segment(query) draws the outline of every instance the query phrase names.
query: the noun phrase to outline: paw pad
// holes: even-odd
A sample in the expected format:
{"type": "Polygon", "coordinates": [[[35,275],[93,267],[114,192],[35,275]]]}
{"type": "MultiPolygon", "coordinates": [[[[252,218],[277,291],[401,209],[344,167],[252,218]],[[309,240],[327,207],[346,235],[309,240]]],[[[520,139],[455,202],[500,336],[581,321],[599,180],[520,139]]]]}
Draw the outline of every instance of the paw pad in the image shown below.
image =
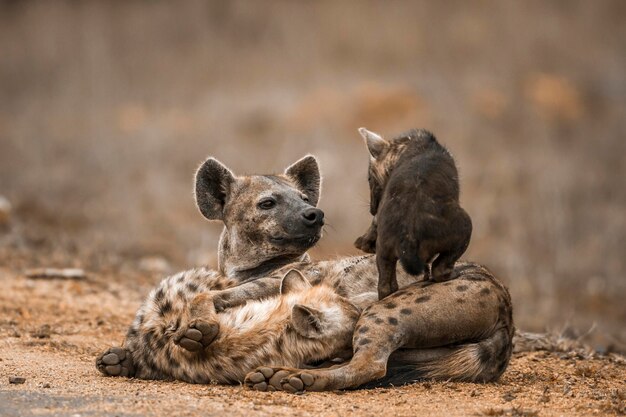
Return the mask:
{"type": "Polygon", "coordinates": [[[219,333],[219,327],[217,323],[212,323],[204,321],[196,321],[189,325],[189,327],[176,342],[180,347],[191,352],[199,352],[207,348],[213,341],[219,333]]]}
{"type": "Polygon", "coordinates": [[[107,350],[97,357],[96,366],[101,373],[107,376],[115,376],[132,377],[134,374],[134,365],[130,353],[122,347],[114,347],[107,350]]]}

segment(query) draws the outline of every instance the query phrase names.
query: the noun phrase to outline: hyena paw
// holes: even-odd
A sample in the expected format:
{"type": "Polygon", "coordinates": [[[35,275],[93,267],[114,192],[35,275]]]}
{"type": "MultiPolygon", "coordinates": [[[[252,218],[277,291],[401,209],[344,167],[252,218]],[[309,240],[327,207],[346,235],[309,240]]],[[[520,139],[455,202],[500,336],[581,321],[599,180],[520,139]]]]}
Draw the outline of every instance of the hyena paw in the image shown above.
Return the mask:
{"type": "Polygon", "coordinates": [[[285,368],[279,368],[261,367],[247,375],[244,382],[246,386],[252,389],[260,391],[271,391],[280,390],[292,393],[297,393],[305,391],[323,391],[327,385],[328,380],[314,371],[308,370],[301,370],[285,368]]]}
{"type": "Polygon", "coordinates": [[[370,239],[369,236],[365,235],[356,239],[355,243],[354,241],[354,246],[358,249],[366,253],[370,253],[372,254],[376,252],[376,240],[374,239],[370,239]]]}
{"type": "Polygon", "coordinates": [[[457,277],[453,274],[453,268],[449,267],[443,267],[435,267],[431,273],[431,279],[436,282],[446,282],[457,277]]]}
{"type": "Polygon", "coordinates": [[[96,360],[96,366],[99,371],[106,376],[114,376],[133,377],[135,371],[132,357],[129,351],[121,347],[113,347],[106,350],[99,355],[96,360]]]}
{"type": "Polygon", "coordinates": [[[197,319],[191,322],[186,330],[175,343],[184,349],[191,352],[199,352],[207,348],[213,341],[219,333],[219,325],[215,322],[211,322],[197,319]]]}
{"type": "Polygon", "coordinates": [[[231,307],[235,306],[235,304],[231,302],[231,301],[230,297],[226,294],[222,294],[218,292],[217,294],[213,295],[212,299],[215,310],[218,313],[223,311],[231,307]]]}
{"type": "Polygon", "coordinates": [[[294,393],[306,391],[324,391],[328,385],[328,378],[323,376],[323,374],[312,370],[302,370],[286,376],[280,381],[282,385],[283,390],[289,392],[294,393]]]}
{"type": "Polygon", "coordinates": [[[259,367],[254,371],[247,374],[244,380],[245,386],[251,389],[259,391],[266,391],[270,392],[284,389],[281,383],[282,379],[294,371],[290,369],[266,367],[259,367]]]}

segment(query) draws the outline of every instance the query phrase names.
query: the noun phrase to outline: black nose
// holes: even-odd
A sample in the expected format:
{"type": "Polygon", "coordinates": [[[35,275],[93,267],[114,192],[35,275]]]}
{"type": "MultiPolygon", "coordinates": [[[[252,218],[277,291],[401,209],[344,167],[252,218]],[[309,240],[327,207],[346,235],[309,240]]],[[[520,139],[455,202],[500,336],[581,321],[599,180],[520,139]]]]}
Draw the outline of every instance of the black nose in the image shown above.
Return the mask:
{"type": "Polygon", "coordinates": [[[310,208],[305,210],[302,214],[304,223],[308,226],[313,226],[320,225],[320,226],[324,224],[324,213],[322,210],[315,208],[310,208]]]}

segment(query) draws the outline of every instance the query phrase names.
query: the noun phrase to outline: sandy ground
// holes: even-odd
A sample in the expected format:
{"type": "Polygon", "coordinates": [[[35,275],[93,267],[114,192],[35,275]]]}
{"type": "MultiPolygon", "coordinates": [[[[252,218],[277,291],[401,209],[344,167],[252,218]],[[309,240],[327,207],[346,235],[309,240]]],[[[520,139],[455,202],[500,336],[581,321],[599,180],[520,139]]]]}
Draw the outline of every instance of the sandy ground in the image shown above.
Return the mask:
{"type": "Polygon", "coordinates": [[[121,276],[129,280],[125,283],[106,275],[90,274],[86,280],[53,280],[29,279],[9,269],[0,269],[2,288],[0,301],[0,416],[56,415],[80,416],[103,415],[221,415],[363,415],[491,415],[533,416],[556,415],[622,415],[626,412],[626,363],[620,355],[584,361],[573,354],[534,352],[516,354],[508,370],[497,384],[433,383],[427,382],[396,388],[294,395],[283,393],[258,393],[238,387],[193,385],[176,382],[163,382],[103,377],[94,368],[94,357],[102,348],[119,343],[134,312],[153,280],[149,275],[130,270],[121,276]],[[25,377],[23,384],[9,384],[9,377],[25,377]]]}

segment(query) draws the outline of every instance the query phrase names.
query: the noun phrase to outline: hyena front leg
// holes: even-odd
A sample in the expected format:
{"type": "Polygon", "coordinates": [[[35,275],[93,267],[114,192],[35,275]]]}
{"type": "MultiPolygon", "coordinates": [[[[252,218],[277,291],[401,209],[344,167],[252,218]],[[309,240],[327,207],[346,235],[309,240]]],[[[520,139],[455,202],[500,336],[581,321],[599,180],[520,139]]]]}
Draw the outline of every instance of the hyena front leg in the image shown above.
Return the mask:
{"type": "Polygon", "coordinates": [[[376,253],[377,231],[376,217],[374,217],[369,228],[363,235],[356,239],[354,246],[364,252],[369,253],[376,253]]]}
{"type": "Polygon", "coordinates": [[[220,312],[228,308],[235,307],[243,304],[250,300],[257,300],[279,294],[281,279],[274,277],[266,277],[238,285],[238,286],[219,291],[213,292],[213,301],[216,311],[220,312]]]}
{"type": "Polygon", "coordinates": [[[377,248],[377,255],[376,259],[379,276],[378,289],[379,301],[398,290],[398,286],[396,274],[397,257],[384,252],[379,248],[377,248]]]}

